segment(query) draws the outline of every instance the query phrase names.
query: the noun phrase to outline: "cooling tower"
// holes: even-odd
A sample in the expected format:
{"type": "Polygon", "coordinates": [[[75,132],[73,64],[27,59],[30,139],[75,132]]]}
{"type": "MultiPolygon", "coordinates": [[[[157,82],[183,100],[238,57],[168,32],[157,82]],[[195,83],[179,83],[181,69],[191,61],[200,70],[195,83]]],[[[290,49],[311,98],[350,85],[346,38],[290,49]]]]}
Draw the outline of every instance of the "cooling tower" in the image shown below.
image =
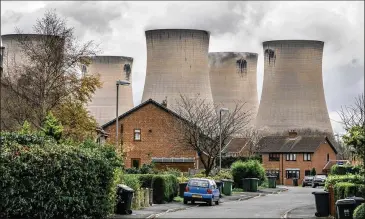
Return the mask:
{"type": "MultiPolygon", "coordinates": [[[[92,63],[86,67],[85,65],[82,68],[83,73],[92,74],[99,74],[102,84],[102,88],[98,89],[93,96],[91,101],[88,105],[88,109],[95,118],[99,125],[103,125],[116,117],[116,80],[123,80],[132,81],[132,72],[133,58],[120,56],[96,56],[92,58],[92,63]]],[[[119,85],[119,103],[118,110],[120,115],[134,107],[133,103],[132,84],[128,86],[119,85]]]]}
{"type": "Polygon", "coordinates": [[[291,129],[299,130],[302,129],[312,129],[332,133],[332,129],[326,105],[322,77],[322,59],[324,42],[318,41],[296,40],[280,40],[278,41],[268,41],[263,43],[264,55],[264,78],[261,99],[256,122],[257,128],[265,130],[269,134],[273,134],[277,132],[286,132],[291,129]]]}
{"type": "Polygon", "coordinates": [[[250,112],[250,126],[254,125],[255,120],[258,108],[257,83],[256,75],[257,73],[257,59],[258,57],[256,53],[220,52],[213,52],[209,54],[210,80],[212,94],[214,103],[222,107],[228,108],[231,112],[234,110],[237,104],[244,103],[243,112],[250,112]]]}
{"type": "Polygon", "coordinates": [[[213,103],[209,78],[208,60],[209,32],[201,30],[179,29],[159,29],[157,30],[150,30],[145,32],[146,36],[147,50],[147,66],[145,83],[142,102],[151,98],[160,103],[167,98],[167,107],[173,109],[179,99],[181,94],[187,97],[196,97],[198,93],[201,98],[205,99],[211,103],[213,103]]]}

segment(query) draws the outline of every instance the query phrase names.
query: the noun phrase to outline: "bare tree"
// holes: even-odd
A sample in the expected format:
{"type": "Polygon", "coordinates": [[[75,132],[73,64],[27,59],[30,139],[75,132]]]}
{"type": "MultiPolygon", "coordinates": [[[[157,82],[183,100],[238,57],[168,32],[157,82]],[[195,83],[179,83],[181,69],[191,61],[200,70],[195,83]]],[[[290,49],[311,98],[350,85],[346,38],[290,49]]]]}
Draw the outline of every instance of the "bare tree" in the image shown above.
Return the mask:
{"type": "MultiPolygon", "coordinates": [[[[63,104],[70,103],[70,97],[74,102],[76,101],[83,104],[90,100],[96,89],[101,86],[98,76],[92,75],[81,76],[78,66],[81,63],[88,65],[91,59],[86,58],[96,54],[98,48],[90,41],[84,44],[80,44],[75,37],[73,28],[67,27],[65,20],[60,19],[54,11],[47,11],[42,19],[38,19],[36,23],[33,27],[34,35],[25,34],[20,36],[18,41],[23,59],[21,63],[17,62],[9,57],[7,61],[8,66],[4,66],[4,71],[1,78],[2,92],[2,128],[14,129],[14,126],[23,124],[26,118],[36,128],[41,129],[48,112],[58,108],[63,104]],[[36,40],[34,34],[37,34],[36,40]]],[[[16,29],[17,34],[22,34],[22,30],[16,29]]]]}
{"type": "MultiPolygon", "coordinates": [[[[205,169],[205,174],[208,176],[215,164],[216,159],[220,153],[220,128],[219,111],[219,106],[214,105],[208,101],[199,97],[199,95],[194,98],[189,98],[183,95],[179,95],[181,96],[173,110],[184,119],[179,124],[182,131],[181,136],[179,140],[193,149],[198,153],[200,161],[201,161],[205,169]]],[[[221,121],[221,135],[222,145],[225,145],[230,137],[243,132],[249,123],[251,111],[244,111],[245,103],[237,103],[235,108],[231,111],[225,113],[221,121]]]]}
{"type": "Polygon", "coordinates": [[[249,128],[243,132],[242,137],[248,139],[247,148],[248,146],[248,153],[249,157],[250,157],[258,153],[260,149],[259,141],[264,135],[260,131],[256,129],[251,127],[252,128],[249,128]]]}
{"type": "Polygon", "coordinates": [[[365,108],[364,93],[359,95],[355,98],[355,102],[353,105],[347,106],[342,106],[340,111],[338,113],[342,121],[342,123],[346,131],[350,129],[355,126],[361,127],[365,127],[365,108]]]}

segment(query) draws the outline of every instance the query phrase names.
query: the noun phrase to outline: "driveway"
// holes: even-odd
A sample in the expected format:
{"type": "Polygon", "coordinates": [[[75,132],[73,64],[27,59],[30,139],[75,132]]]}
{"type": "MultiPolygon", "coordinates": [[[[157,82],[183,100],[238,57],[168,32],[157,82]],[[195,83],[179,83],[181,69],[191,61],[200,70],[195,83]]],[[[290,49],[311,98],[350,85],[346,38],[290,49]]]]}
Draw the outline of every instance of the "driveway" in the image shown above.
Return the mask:
{"type": "MultiPolygon", "coordinates": [[[[323,188],[293,187],[288,187],[288,191],[277,194],[269,194],[265,196],[257,197],[243,201],[234,201],[223,203],[217,206],[213,206],[201,205],[197,207],[193,207],[186,210],[178,211],[164,214],[159,216],[158,218],[280,218],[288,211],[295,208],[306,206],[315,205],[314,197],[312,194],[313,191],[323,191],[323,188]]],[[[309,214],[314,214],[314,212],[310,212],[309,214]]]]}

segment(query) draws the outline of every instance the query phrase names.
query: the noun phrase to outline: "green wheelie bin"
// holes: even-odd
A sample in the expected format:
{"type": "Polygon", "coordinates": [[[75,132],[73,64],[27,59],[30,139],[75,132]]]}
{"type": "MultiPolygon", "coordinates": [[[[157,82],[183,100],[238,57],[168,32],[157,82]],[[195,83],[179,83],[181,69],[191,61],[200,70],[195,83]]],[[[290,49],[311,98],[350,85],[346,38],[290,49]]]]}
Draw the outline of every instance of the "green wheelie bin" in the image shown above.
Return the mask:
{"type": "Polygon", "coordinates": [[[268,187],[271,188],[276,188],[276,178],[278,177],[274,176],[267,176],[268,180],[268,187]]]}
{"type": "Polygon", "coordinates": [[[232,190],[233,180],[227,179],[222,179],[223,185],[223,194],[229,196],[232,194],[232,190]]]}

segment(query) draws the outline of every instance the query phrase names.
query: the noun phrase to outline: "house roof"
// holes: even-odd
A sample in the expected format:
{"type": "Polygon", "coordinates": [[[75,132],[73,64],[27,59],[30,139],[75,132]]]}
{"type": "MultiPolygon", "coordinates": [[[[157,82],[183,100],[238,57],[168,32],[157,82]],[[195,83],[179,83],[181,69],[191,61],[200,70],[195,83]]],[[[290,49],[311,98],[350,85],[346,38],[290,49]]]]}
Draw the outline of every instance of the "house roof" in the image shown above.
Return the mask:
{"type": "Polygon", "coordinates": [[[294,138],[290,138],[287,136],[267,136],[260,139],[259,144],[261,148],[260,151],[262,153],[289,153],[287,152],[296,153],[294,152],[301,153],[314,153],[317,149],[322,143],[327,142],[335,153],[337,154],[337,151],[334,146],[326,136],[297,136],[294,138]]]}
{"type": "Polygon", "coordinates": [[[226,146],[222,151],[224,153],[238,153],[242,151],[245,146],[246,146],[249,141],[249,139],[247,138],[233,138],[226,146]]]}
{"type": "Polygon", "coordinates": [[[350,161],[348,160],[331,160],[329,161],[328,161],[326,165],[325,165],[323,169],[326,170],[330,170],[332,166],[338,163],[339,162],[343,162],[345,164],[350,164],[350,161]]]}
{"type": "MultiPolygon", "coordinates": [[[[145,106],[149,104],[152,104],[165,111],[182,120],[187,121],[179,115],[174,112],[171,110],[167,108],[161,104],[151,99],[148,100],[135,107],[124,113],[118,117],[118,120],[122,119],[136,111],[145,106]]],[[[101,126],[101,128],[105,129],[107,127],[115,123],[116,119],[114,119],[110,121],[101,126]]]]}

